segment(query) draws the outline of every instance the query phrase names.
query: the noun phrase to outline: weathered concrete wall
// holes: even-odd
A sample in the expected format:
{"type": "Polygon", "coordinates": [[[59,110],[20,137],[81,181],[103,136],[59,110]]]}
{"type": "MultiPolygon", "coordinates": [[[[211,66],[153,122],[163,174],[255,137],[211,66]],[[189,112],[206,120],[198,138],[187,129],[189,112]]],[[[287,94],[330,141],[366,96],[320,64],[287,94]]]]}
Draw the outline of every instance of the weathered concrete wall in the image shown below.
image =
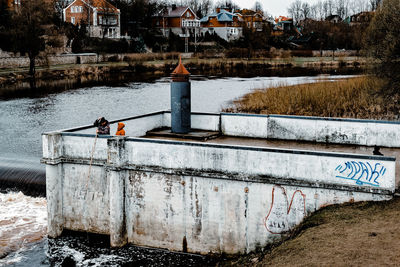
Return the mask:
{"type": "MultiPolygon", "coordinates": [[[[121,246],[127,243],[198,253],[246,253],[275,241],[300,222],[309,214],[326,205],[355,201],[390,199],[395,189],[395,158],[390,157],[255,147],[194,142],[186,142],[127,137],[100,136],[95,140],[94,127],[84,127],[43,134],[43,161],[46,165],[46,181],[47,185],[49,236],[58,237],[64,229],[109,234],[112,246],[121,246]]],[[[231,135],[262,137],[270,136],[271,116],[240,116],[196,113],[192,115],[197,129],[220,130],[231,135]]],[[[160,112],[124,119],[128,132],[140,136],[150,129],[167,126],[170,122],[170,112],[160,112]]],[[[314,127],[308,118],[304,124],[300,119],[278,118],[281,126],[288,121],[297,123],[306,129],[314,127]]]]}
{"type": "Polygon", "coordinates": [[[284,149],[232,146],[213,144],[208,144],[154,140],[130,139],[126,144],[128,163],[139,167],[156,166],[167,169],[187,169],[200,172],[208,171],[217,172],[225,174],[251,176],[261,176],[262,178],[289,179],[289,185],[296,180],[316,185],[323,184],[356,186],[360,185],[394,191],[395,162],[394,158],[375,156],[341,154],[335,153],[307,151],[300,151],[284,149]],[[351,179],[348,175],[351,171],[355,174],[355,169],[358,169],[359,179],[351,179]],[[393,177],[386,180],[381,173],[388,177],[393,177]]]}
{"type": "Polygon", "coordinates": [[[367,120],[330,118],[309,117],[295,116],[269,115],[268,120],[268,138],[291,140],[298,140],[329,143],[350,144],[371,146],[375,145],[389,147],[400,147],[400,122],[394,122],[367,120]]]}
{"type": "MultiPolygon", "coordinates": [[[[70,64],[75,64],[79,61],[77,60],[79,56],[80,64],[93,63],[98,63],[98,58],[97,54],[91,53],[86,54],[74,54],[52,55],[36,59],[36,65],[39,66],[55,65],[70,64]]],[[[29,59],[26,55],[21,57],[0,57],[0,68],[26,67],[29,67],[29,59]]]]}
{"type": "Polygon", "coordinates": [[[281,238],[281,234],[285,233],[303,220],[305,216],[326,205],[351,201],[376,200],[389,199],[385,196],[355,192],[291,186],[284,186],[273,184],[219,179],[185,175],[172,175],[154,172],[145,172],[131,171],[126,179],[126,216],[128,242],[139,245],[167,248],[172,250],[181,251],[186,247],[188,252],[201,253],[246,253],[265,246],[281,238]]]}
{"type": "Polygon", "coordinates": [[[264,116],[248,114],[237,114],[221,113],[221,130],[224,135],[233,136],[249,137],[268,138],[268,116],[264,116]]]}
{"type": "Polygon", "coordinates": [[[348,144],[371,146],[400,147],[400,122],[396,122],[369,120],[351,119],[297,116],[275,115],[232,114],[234,113],[221,113],[221,125],[222,133],[226,135],[236,136],[255,137],[274,139],[289,140],[306,141],[326,143],[348,144]]]}

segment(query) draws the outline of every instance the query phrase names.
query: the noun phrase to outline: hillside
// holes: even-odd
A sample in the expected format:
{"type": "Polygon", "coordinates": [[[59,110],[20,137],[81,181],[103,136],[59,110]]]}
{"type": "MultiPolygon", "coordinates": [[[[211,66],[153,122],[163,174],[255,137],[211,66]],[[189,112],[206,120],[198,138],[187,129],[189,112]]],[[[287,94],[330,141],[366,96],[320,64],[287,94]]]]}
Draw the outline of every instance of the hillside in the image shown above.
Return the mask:
{"type": "Polygon", "coordinates": [[[363,202],[329,206],[311,215],[299,226],[285,242],[264,252],[256,253],[230,261],[224,262],[220,265],[261,266],[344,266],[398,265],[400,253],[400,198],[396,196],[393,200],[380,202],[363,202]]]}

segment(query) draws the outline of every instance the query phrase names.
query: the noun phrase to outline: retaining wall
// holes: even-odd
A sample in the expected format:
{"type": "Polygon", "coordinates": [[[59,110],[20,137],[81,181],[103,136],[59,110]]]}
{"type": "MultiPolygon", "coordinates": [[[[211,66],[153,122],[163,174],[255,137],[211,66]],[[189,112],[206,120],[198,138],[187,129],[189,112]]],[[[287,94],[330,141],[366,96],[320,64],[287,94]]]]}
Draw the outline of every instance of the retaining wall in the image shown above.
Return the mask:
{"type": "MultiPolygon", "coordinates": [[[[68,64],[74,64],[78,63],[78,57],[81,64],[94,63],[98,63],[98,58],[97,54],[91,53],[86,53],[84,54],[76,54],[54,55],[48,56],[44,58],[37,58],[35,62],[37,66],[59,65],[68,64]]],[[[29,67],[29,58],[26,56],[22,56],[20,57],[0,57],[0,68],[26,67],[29,67]]]]}

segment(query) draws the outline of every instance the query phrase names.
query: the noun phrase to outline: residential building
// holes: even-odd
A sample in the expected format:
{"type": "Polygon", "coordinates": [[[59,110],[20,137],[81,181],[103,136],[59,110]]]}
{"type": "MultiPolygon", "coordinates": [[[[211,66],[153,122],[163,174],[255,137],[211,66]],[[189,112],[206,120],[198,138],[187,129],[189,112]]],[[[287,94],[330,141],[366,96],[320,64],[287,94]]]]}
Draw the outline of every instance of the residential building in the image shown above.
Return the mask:
{"type": "Polygon", "coordinates": [[[351,26],[357,25],[368,24],[369,24],[373,17],[375,13],[374,11],[365,11],[353,15],[346,18],[345,21],[347,23],[351,26]]]}
{"type": "Polygon", "coordinates": [[[220,9],[218,8],[215,12],[200,19],[202,29],[202,33],[207,32],[211,34],[216,34],[220,37],[228,41],[234,40],[240,38],[242,35],[242,27],[243,19],[240,13],[234,13],[230,12],[225,9],[220,9]]]}
{"type": "Polygon", "coordinates": [[[90,37],[109,38],[120,38],[120,10],[105,0],[75,0],[63,10],[64,21],[69,22],[75,25],[86,24],[88,28],[89,35],[90,37]]]}
{"type": "Polygon", "coordinates": [[[325,21],[327,21],[333,23],[338,23],[342,21],[342,18],[338,15],[331,15],[327,17],[326,16],[325,21]]]}
{"type": "Polygon", "coordinates": [[[6,0],[6,1],[8,8],[13,8],[11,7],[17,6],[21,4],[21,0],[6,0]]]}
{"type": "Polygon", "coordinates": [[[293,22],[293,19],[288,17],[282,16],[278,16],[274,21],[275,24],[274,25],[272,35],[277,36],[279,36],[285,33],[290,32],[295,29],[293,22]]]}
{"type": "Polygon", "coordinates": [[[248,28],[253,29],[257,31],[261,31],[264,23],[265,21],[263,14],[260,12],[252,11],[254,10],[243,9],[240,13],[241,17],[248,28]]]}
{"type": "Polygon", "coordinates": [[[178,6],[174,5],[165,8],[153,18],[153,26],[161,30],[162,34],[168,38],[171,32],[182,37],[193,36],[198,33],[198,29],[200,26],[200,22],[194,12],[190,7],[186,6],[178,6]]]}

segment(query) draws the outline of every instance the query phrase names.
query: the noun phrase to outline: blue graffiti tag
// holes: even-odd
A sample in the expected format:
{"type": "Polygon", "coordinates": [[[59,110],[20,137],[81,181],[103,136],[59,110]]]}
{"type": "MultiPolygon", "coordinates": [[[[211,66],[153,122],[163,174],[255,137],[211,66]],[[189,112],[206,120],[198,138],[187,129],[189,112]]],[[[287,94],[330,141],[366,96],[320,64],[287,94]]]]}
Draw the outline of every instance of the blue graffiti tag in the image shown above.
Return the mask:
{"type": "Polygon", "coordinates": [[[375,163],[373,168],[369,162],[353,161],[345,162],[343,165],[341,164],[336,167],[335,171],[338,171],[340,174],[335,177],[345,179],[357,181],[356,182],[357,185],[367,185],[379,187],[379,183],[378,179],[382,177],[386,173],[386,169],[383,165],[379,163],[375,163]]]}

